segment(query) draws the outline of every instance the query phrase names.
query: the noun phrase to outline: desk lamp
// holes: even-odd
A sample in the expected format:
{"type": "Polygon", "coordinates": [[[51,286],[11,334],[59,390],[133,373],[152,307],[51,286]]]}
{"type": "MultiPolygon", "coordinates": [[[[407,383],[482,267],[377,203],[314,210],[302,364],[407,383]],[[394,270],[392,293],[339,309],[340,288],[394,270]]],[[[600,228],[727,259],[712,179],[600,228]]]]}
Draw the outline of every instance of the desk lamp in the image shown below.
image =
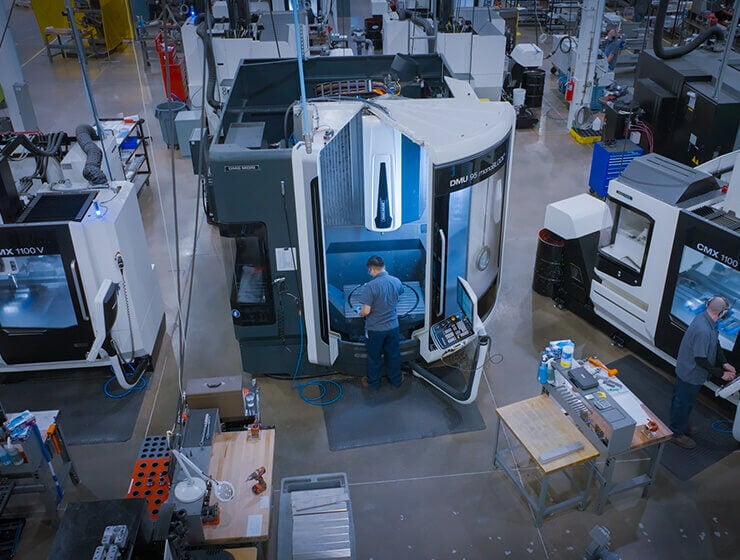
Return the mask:
{"type": "Polygon", "coordinates": [[[191,503],[201,499],[205,496],[207,487],[205,480],[210,480],[215,486],[215,495],[219,501],[226,502],[232,500],[235,494],[235,490],[232,484],[227,481],[219,481],[208,475],[183,454],[179,451],[172,449],[171,451],[173,455],[182,468],[187,478],[176,485],[174,489],[175,498],[184,503],[191,503]]]}

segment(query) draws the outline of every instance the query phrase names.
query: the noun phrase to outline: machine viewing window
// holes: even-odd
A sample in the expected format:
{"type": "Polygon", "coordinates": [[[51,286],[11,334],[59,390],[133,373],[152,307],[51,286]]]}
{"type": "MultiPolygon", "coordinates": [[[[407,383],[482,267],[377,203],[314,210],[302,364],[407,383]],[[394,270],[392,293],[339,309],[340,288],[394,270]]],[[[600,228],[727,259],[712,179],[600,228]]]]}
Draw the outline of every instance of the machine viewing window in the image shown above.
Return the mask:
{"type": "Polygon", "coordinates": [[[236,253],[233,288],[232,293],[232,314],[236,323],[244,325],[273,324],[275,321],[273,299],[272,281],[267,240],[267,228],[263,222],[247,224],[241,227],[240,235],[236,238],[236,253]]]}
{"type": "Polygon", "coordinates": [[[685,246],[683,252],[676,286],[671,307],[671,318],[685,327],[689,325],[694,317],[705,309],[706,301],[714,295],[724,295],[730,302],[731,308],[724,318],[719,320],[717,324],[720,342],[724,349],[732,349],[740,331],[740,272],[703,254],[691,247],[685,246]]]}
{"type": "Polygon", "coordinates": [[[600,242],[598,268],[628,283],[639,285],[641,281],[647,256],[654,221],[646,215],[629,207],[617,204],[614,211],[614,223],[610,236],[600,242]]]}
{"type": "Polygon", "coordinates": [[[0,327],[7,329],[61,329],[76,326],[78,322],[61,255],[57,254],[40,256],[4,257],[0,259],[0,327]]]}

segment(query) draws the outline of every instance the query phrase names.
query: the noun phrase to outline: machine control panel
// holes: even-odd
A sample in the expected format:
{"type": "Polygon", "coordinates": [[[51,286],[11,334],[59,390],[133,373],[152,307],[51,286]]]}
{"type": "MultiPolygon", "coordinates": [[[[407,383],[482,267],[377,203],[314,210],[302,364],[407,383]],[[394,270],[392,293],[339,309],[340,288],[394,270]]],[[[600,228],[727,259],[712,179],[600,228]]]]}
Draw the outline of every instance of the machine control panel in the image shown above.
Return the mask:
{"type": "Polygon", "coordinates": [[[474,334],[473,326],[469,320],[463,314],[457,313],[433,325],[430,332],[434,344],[441,350],[445,350],[468,338],[474,334]]]}

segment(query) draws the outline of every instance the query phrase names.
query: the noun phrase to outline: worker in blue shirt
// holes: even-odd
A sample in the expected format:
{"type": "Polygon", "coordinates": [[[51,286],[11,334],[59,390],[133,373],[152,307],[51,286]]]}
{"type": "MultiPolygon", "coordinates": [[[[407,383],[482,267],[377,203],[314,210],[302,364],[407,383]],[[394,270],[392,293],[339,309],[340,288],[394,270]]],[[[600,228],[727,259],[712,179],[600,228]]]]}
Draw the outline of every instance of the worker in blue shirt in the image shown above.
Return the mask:
{"type": "Polygon", "coordinates": [[[381,369],[384,357],[386,372],[392,386],[400,387],[404,379],[401,372],[400,335],[397,307],[399,298],[405,289],[399,279],[389,274],[385,269],[384,260],[379,256],[371,256],[366,263],[368,272],[372,278],[362,289],[359,300],[362,306],[358,308],[358,314],[366,319],[367,345],[367,376],[362,378],[363,386],[373,389],[379,389],[381,378],[381,369]]]}
{"type": "Polygon", "coordinates": [[[684,335],[679,348],[676,364],[676,378],[672,401],[670,427],[674,434],[672,442],[681,447],[692,450],[697,444],[690,436],[699,431],[695,428],[689,425],[689,417],[699,389],[712,376],[717,381],[721,380],[727,382],[732,381],[736,375],[736,369],[727,360],[718,341],[717,321],[726,316],[731,307],[728,299],[722,296],[714,296],[707,301],[705,311],[695,317],[684,335]]]}
{"type": "Polygon", "coordinates": [[[607,62],[610,71],[614,71],[616,66],[617,59],[620,52],[624,45],[624,43],[621,39],[617,37],[617,30],[613,28],[607,32],[606,38],[602,45],[602,49],[603,55],[607,62]]]}

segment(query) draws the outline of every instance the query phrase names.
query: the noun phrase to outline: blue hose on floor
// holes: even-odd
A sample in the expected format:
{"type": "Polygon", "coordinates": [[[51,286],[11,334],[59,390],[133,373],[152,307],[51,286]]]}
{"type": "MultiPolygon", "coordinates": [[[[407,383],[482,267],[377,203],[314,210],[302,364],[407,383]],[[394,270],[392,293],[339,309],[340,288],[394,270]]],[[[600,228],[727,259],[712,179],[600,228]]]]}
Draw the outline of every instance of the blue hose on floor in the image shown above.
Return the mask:
{"type": "Polygon", "coordinates": [[[732,421],[724,419],[715,419],[711,425],[711,429],[716,432],[723,433],[733,433],[732,428],[726,429],[718,427],[724,424],[728,424],[732,425],[732,421]]]}
{"type": "Polygon", "coordinates": [[[297,390],[299,395],[303,401],[311,405],[318,406],[327,406],[335,403],[343,396],[343,390],[341,386],[338,382],[331,380],[314,380],[303,383],[296,384],[298,374],[304,350],[304,343],[305,337],[302,313],[299,313],[300,348],[292,379],[293,389],[297,390]],[[319,388],[319,394],[313,397],[309,397],[304,393],[305,389],[312,386],[319,388]],[[327,401],[322,400],[327,393],[330,387],[334,387],[337,393],[335,397],[327,401]]]}
{"type": "MultiPolygon", "coordinates": [[[[103,391],[106,397],[116,399],[124,398],[133,392],[143,390],[147,385],[147,381],[143,373],[137,384],[133,387],[119,394],[110,393],[110,383],[116,380],[115,374],[106,381],[103,387],[103,391]]],[[[129,374],[124,371],[126,378],[136,373],[131,364],[127,364],[130,370],[129,374]]],[[[113,372],[112,366],[108,368],[113,372]]]]}

